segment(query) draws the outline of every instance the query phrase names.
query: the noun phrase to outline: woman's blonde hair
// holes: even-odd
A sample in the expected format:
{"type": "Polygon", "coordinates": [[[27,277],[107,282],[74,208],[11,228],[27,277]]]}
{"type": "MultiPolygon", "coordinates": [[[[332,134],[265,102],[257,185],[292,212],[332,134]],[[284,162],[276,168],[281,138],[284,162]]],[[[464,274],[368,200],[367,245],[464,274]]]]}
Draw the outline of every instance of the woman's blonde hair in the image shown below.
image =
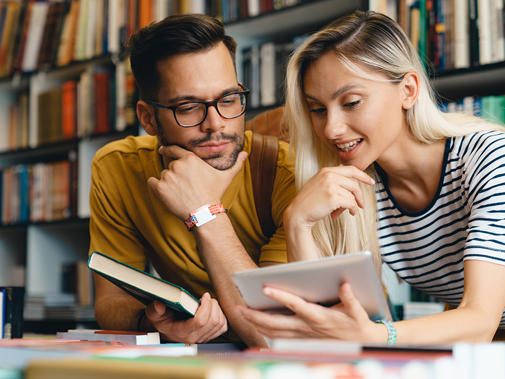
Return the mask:
{"type": "MultiPolygon", "coordinates": [[[[445,114],[440,111],[435,100],[434,92],[416,51],[405,34],[396,22],[384,15],[370,11],[356,11],[352,14],[341,17],[310,37],[295,51],[288,64],[287,72],[286,107],[285,116],[289,126],[292,146],[296,152],[295,174],[297,188],[300,189],[320,168],[340,165],[338,155],[331,152],[315,133],[312,127],[310,115],[306,105],[303,86],[304,76],[309,66],[329,51],[333,52],[340,62],[357,75],[374,80],[366,71],[381,73],[392,82],[399,82],[408,72],[416,72],[419,77],[419,93],[415,105],[406,111],[406,119],[410,132],[415,139],[423,143],[430,143],[451,136],[465,135],[477,130],[487,130],[500,128],[478,118],[456,114],[445,114]]],[[[346,211],[334,219],[327,217],[314,226],[312,232],[323,256],[327,256],[368,250],[373,253],[376,264],[380,267],[380,255],[377,235],[376,204],[374,189],[369,186],[361,185],[365,198],[365,208],[353,217],[346,211]]],[[[375,176],[373,165],[366,170],[371,175],[375,176]]]]}

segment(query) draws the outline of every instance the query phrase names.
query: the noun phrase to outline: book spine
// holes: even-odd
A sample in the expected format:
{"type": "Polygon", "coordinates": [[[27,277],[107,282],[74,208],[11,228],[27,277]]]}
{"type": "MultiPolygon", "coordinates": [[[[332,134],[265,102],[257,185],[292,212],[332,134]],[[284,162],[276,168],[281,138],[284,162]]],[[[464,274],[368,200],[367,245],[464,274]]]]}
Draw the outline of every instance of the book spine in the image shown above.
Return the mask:
{"type": "Polygon", "coordinates": [[[470,63],[470,44],[469,17],[468,10],[469,0],[454,0],[454,51],[454,68],[462,68],[469,67],[470,63]]]}
{"type": "Polygon", "coordinates": [[[470,63],[472,66],[476,66],[480,64],[479,47],[479,36],[478,11],[477,0],[468,0],[468,9],[469,25],[470,47],[470,63]]]}
{"type": "Polygon", "coordinates": [[[76,111],[77,83],[75,80],[71,80],[64,83],[62,87],[62,133],[64,139],[72,139],[76,137],[76,117],[77,113],[76,111]]]}

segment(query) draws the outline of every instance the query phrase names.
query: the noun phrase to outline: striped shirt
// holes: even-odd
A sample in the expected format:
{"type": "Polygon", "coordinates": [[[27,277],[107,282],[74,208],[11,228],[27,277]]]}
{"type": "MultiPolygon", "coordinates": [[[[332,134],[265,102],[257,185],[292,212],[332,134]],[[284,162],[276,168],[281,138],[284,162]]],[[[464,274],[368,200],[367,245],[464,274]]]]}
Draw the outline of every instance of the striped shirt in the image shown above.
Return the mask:
{"type": "MultiPolygon", "coordinates": [[[[403,211],[390,193],[384,173],[380,167],[376,166],[379,177],[376,187],[376,196],[378,207],[378,229],[382,258],[401,278],[414,287],[436,298],[440,301],[456,306],[460,303],[464,288],[464,278],[463,261],[468,259],[479,260],[505,265],[505,133],[497,131],[490,132],[478,132],[461,137],[449,137],[446,142],[442,171],[436,195],[430,204],[423,210],[416,212],[403,211]]],[[[501,322],[501,327],[505,326],[505,313],[501,322]]]]}

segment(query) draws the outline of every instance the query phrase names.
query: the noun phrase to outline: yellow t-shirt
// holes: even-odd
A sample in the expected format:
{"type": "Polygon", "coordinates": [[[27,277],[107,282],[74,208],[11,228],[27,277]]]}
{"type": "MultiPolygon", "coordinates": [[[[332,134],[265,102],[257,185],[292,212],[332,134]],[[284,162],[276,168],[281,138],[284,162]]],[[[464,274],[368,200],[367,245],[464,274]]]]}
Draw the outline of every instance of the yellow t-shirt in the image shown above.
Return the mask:
{"type": "MultiPolygon", "coordinates": [[[[92,163],[92,183],[90,195],[91,218],[90,223],[90,252],[98,251],[138,268],[144,269],[148,258],[161,277],[190,291],[194,296],[199,297],[207,290],[214,294],[206,269],[199,256],[195,239],[192,233],[187,230],[182,220],[170,213],[147,185],[147,179],[152,176],[158,178],[163,169],[156,136],[128,137],[111,143],[98,151],[92,163]]],[[[223,196],[222,202],[238,237],[254,261],[260,265],[265,261],[283,263],[287,261],[285,237],[282,225],[282,214],[295,195],[293,168],[286,143],[280,142],[276,173],[272,197],[272,217],[278,229],[269,241],[263,236],[255,208],[249,161],[248,159],[223,196]]],[[[246,131],[244,151],[250,152],[252,135],[250,131],[246,131]]]]}

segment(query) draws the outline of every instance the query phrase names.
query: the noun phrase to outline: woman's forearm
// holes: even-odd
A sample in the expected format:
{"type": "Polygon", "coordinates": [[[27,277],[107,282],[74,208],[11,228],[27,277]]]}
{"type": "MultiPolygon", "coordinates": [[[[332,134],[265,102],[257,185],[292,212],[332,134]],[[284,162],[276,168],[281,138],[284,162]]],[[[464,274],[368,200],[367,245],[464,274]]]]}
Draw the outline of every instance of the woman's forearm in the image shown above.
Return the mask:
{"type": "Polygon", "coordinates": [[[303,224],[297,220],[293,214],[292,209],[288,208],[284,215],[284,225],[286,236],[288,262],[295,261],[306,260],[319,258],[318,248],[312,236],[311,226],[303,224]]]}
{"type": "Polygon", "coordinates": [[[492,339],[498,325],[496,321],[485,312],[469,308],[460,308],[413,319],[393,323],[397,331],[397,344],[447,344],[464,341],[467,342],[490,342],[492,339]]]}

